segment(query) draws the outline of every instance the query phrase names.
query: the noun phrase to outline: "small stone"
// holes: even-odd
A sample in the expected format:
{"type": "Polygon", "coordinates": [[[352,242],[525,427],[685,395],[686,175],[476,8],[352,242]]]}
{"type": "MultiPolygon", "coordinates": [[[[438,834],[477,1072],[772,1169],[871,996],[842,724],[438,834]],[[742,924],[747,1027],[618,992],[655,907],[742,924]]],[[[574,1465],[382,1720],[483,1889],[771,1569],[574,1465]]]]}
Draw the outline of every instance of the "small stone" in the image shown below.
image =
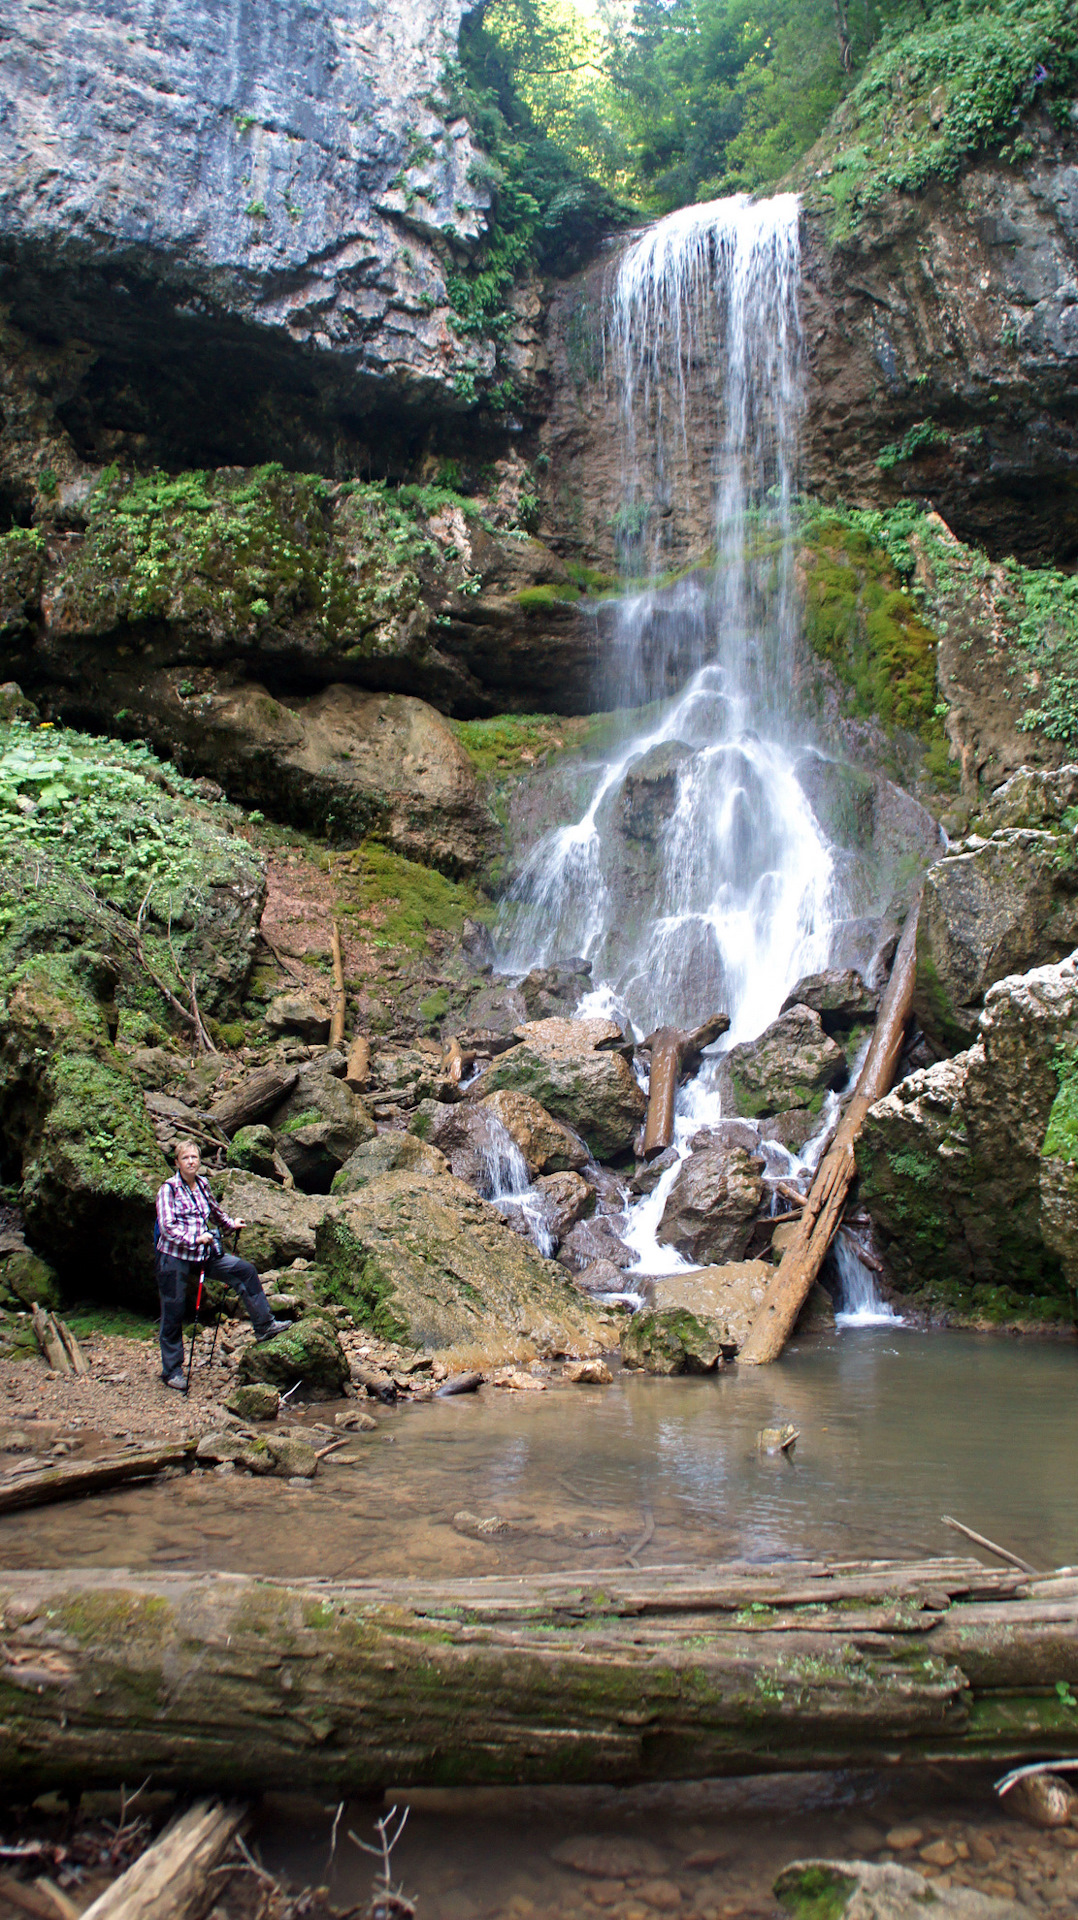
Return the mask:
{"type": "Polygon", "coordinates": [[[639,1895],[653,1910],[661,1912],[675,1912],[680,1908],[682,1899],[681,1890],[673,1881],[663,1879],[646,1882],[638,1889],[639,1895]]]}
{"type": "Polygon", "coordinates": [[[372,1431],[377,1429],[377,1423],[374,1418],[359,1408],[350,1408],[342,1412],[338,1412],[334,1417],[334,1426],[351,1431],[372,1431]]]}
{"type": "Polygon", "coordinates": [[[924,1839],[923,1830],[918,1827],[912,1825],[896,1827],[888,1831],[885,1837],[885,1844],[896,1852],[909,1851],[920,1846],[924,1839]]]}
{"type": "Polygon", "coordinates": [[[958,1858],[955,1846],[945,1838],[941,1838],[918,1849],[920,1859],[930,1865],[940,1868],[947,1868],[955,1864],[958,1858]]]}
{"type": "Polygon", "coordinates": [[[791,1450],[799,1437],[799,1431],[790,1422],[778,1427],[760,1429],[757,1434],[757,1447],[762,1452],[772,1454],[791,1450]]]}
{"type": "Polygon", "coordinates": [[[1060,1776],[1049,1773],[1039,1773],[1019,1780],[1005,1797],[1008,1810],[1029,1823],[1044,1829],[1059,1828],[1066,1826],[1078,1801],[1073,1791],[1060,1776]]]}
{"type": "Polygon", "coordinates": [[[504,1368],[495,1373],[492,1380],[494,1386],[517,1391],[546,1391],[546,1382],[518,1369],[504,1368]]]}
{"type": "Polygon", "coordinates": [[[624,1884],[621,1880],[596,1881],[589,1889],[590,1897],[594,1904],[602,1909],[614,1906],[624,1897],[624,1884]]]}
{"type": "Polygon", "coordinates": [[[686,1857],[683,1864],[688,1869],[705,1872],[722,1863],[729,1857],[725,1850],[705,1847],[695,1850],[686,1857]]]}
{"type": "Polygon", "coordinates": [[[277,1388],[269,1383],[254,1382],[236,1388],[229,1394],[224,1403],[227,1410],[243,1420],[270,1421],[277,1419],[279,1405],[279,1393],[277,1388]]]}
{"type": "Polygon", "coordinates": [[[991,1838],[986,1834],[971,1830],[969,1836],[969,1851],[971,1858],[982,1864],[991,1864],[997,1857],[997,1849],[991,1838]]]}
{"type": "Polygon", "coordinates": [[[572,1361],[566,1364],[562,1377],[573,1384],[610,1384],[613,1379],[612,1371],[602,1357],[572,1361]]]}

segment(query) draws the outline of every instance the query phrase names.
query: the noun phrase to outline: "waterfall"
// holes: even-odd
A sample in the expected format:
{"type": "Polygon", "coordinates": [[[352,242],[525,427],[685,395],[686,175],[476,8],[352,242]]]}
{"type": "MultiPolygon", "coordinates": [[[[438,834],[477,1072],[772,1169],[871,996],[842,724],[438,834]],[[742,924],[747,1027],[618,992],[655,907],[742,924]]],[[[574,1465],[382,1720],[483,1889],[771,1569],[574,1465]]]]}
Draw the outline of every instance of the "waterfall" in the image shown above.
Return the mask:
{"type": "Polygon", "coordinates": [[[879,1296],[872,1271],[861,1258],[855,1236],[848,1227],[842,1227],[832,1243],[831,1256],[840,1283],[836,1315],[839,1326],[902,1325],[901,1319],[887,1301],[879,1296]]]}
{"type": "Polygon", "coordinates": [[[624,569],[637,583],[618,605],[614,650],[619,663],[619,706],[645,709],[638,730],[595,767],[590,799],[577,821],[549,833],[531,852],[502,917],[500,965],[513,972],[580,954],[591,961],[595,990],[587,1005],[614,1009],[641,1034],[666,1022],[691,1026],[718,1010],[730,1014],[729,1044],[756,1035],[775,1015],[797,977],[826,964],[836,888],[832,853],[798,779],[792,685],[797,625],[791,522],[802,402],[798,206],[792,194],[757,203],[741,195],[674,213],[645,232],[623,253],[608,301],[607,364],[620,401],[622,499],[614,517],[624,569]],[[672,504],[698,485],[704,447],[710,549],[677,578],[669,579],[672,504]]]}

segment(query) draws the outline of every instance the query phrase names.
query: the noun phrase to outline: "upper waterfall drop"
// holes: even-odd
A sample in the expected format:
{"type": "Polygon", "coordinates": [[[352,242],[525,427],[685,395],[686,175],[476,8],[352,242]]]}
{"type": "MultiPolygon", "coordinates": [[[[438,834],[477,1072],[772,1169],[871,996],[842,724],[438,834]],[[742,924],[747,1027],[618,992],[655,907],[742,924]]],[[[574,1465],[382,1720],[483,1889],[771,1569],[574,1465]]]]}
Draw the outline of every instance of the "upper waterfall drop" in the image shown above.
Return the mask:
{"type": "Polygon", "coordinates": [[[797,777],[793,685],[798,616],[791,523],[802,406],[798,202],[791,194],[757,203],[742,195],[668,215],[626,248],[611,283],[605,332],[608,376],[617,394],[623,494],[613,518],[629,589],[618,603],[611,643],[618,662],[617,705],[628,711],[626,735],[596,771],[590,799],[579,820],[545,835],[529,856],[502,917],[502,965],[517,971],[579,955],[591,960],[596,991],[641,1033],[666,1022],[690,1026],[719,1009],[729,1013],[734,1041],[761,1031],[797,977],[826,963],[835,886],[832,854],[797,777]],[[703,449],[709,488],[696,516],[706,529],[694,565],[674,569],[666,528],[698,483],[703,449]]]}

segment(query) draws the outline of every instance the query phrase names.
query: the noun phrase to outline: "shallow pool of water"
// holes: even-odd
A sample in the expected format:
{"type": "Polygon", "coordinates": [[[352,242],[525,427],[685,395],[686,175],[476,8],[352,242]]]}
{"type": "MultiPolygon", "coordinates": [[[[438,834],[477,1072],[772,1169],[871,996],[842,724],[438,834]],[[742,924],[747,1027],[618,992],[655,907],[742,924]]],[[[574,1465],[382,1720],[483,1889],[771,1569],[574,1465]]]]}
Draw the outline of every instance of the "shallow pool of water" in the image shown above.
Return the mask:
{"type": "MultiPolygon", "coordinates": [[[[804,1556],[899,1556],[970,1550],[940,1522],[948,1513],[1041,1566],[1078,1562],[1078,1347],[1072,1344],[879,1327],[852,1330],[793,1349],[775,1366],[670,1381],[621,1372],[605,1389],[553,1383],[542,1393],[496,1391],[375,1411],[379,1427],[323,1462],[316,1480],[299,1488],[276,1481],[199,1474],[0,1520],[0,1554],[8,1567],[80,1564],[208,1568],[325,1577],[469,1575],[619,1565],[633,1558],[642,1566],[804,1556]],[[793,1456],[760,1454],[756,1431],[790,1421],[800,1430],[793,1456]]],[[[318,1408],[304,1417],[331,1421],[333,1409],[318,1408]]]]}

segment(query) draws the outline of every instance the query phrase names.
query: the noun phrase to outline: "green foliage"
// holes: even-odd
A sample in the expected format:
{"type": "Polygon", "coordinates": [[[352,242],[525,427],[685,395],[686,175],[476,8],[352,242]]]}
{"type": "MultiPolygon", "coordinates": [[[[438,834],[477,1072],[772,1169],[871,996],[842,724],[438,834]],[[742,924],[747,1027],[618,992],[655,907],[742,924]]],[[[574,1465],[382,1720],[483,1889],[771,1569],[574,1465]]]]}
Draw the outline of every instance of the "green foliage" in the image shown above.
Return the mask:
{"type": "Polygon", "coordinates": [[[1078,1056],[1073,1048],[1060,1045],[1056,1048],[1053,1064],[1059,1083],[1059,1090],[1051,1110],[1042,1147],[1044,1157],[1070,1162],[1078,1161],[1078,1056]]]}
{"type": "Polygon", "coordinates": [[[876,461],[877,467],[886,472],[915,458],[918,453],[936,446],[949,444],[951,436],[947,430],[928,420],[911,425],[900,442],[891,444],[881,449],[876,461]]]}
{"type": "Polygon", "coordinates": [[[552,749],[556,751],[565,745],[566,724],[548,715],[503,715],[488,719],[451,723],[454,731],[469,755],[481,780],[533,762],[552,749]]]}
{"type": "Polygon", "coordinates": [[[774,1889],[781,1904],[789,1910],[794,1920],[841,1920],[858,1885],[855,1879],[838,1868],[823,1864],[814,1864],[807,1867],[790,1868],[780,1875],[774,1889]]]}
{"type": "Polygon", "coordinates": [[[1035,729],[1073,749],[1078,743],[1078,576],[1050,568],[1030,569],[1009,561],[1004,568],[1014,590],[1017,612],[1017,643],[1024,672],[1025,691],[1034,697],[1018,723],[1025,730],[1035,729]]]}

